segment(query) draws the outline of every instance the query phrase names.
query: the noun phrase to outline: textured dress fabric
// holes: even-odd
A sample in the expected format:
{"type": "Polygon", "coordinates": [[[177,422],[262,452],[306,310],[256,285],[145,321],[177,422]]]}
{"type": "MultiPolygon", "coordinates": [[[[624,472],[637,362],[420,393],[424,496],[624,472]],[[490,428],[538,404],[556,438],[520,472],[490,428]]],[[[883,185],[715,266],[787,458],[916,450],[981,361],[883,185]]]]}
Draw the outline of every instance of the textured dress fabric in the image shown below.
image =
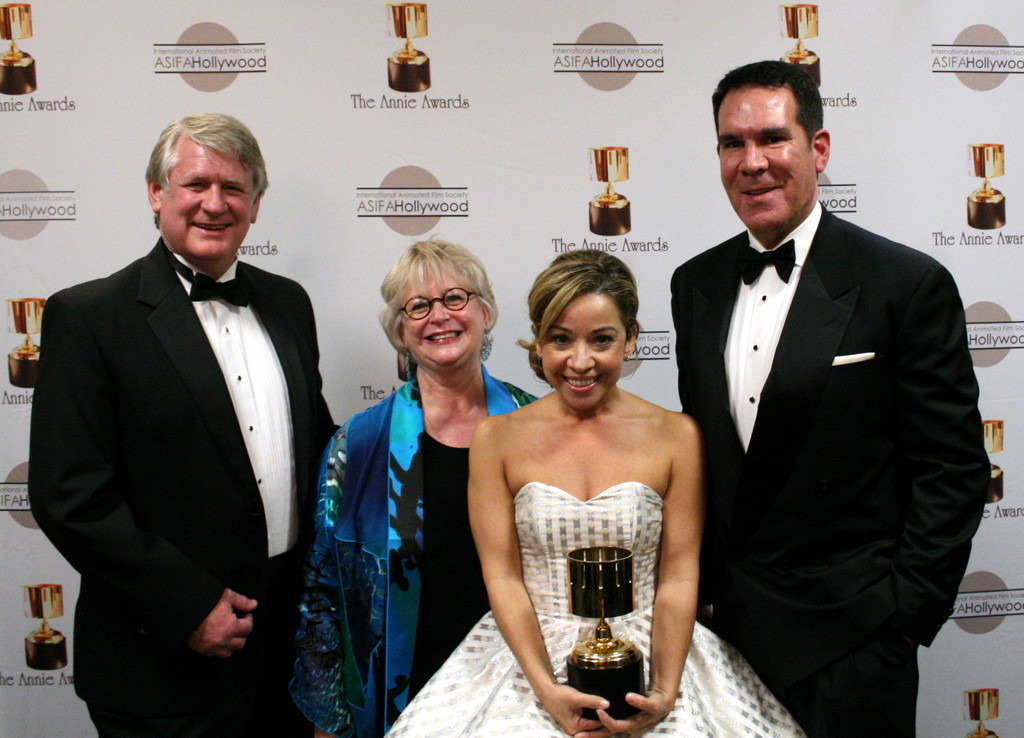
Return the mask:
{"type": "MultiPolygon", "coordinates": [[[[594,546],[619,546],[633,550],[636,610],[629,615],[608,619],[614,633],[634,641],[649,662],[651,627],[661,530],[662,497],[638,481],[618,484],[585,502],[563,490],[537,481],[525,485],[515,496],[515,521],[520,544],[524,580],[535,610],[557,680],[566,681],[566,659],[582,633],[592,633],[595,621],[569,615],[566,553],[578,548],[594,546]]],[[[565,735],[541,706],[489,612],[477,625],[403,713],[388,736],[561,736],[565,735]]],[[[697,623],[674,709],[644,735],[788,738],[804,734],[736,650],[697,623]]]]}

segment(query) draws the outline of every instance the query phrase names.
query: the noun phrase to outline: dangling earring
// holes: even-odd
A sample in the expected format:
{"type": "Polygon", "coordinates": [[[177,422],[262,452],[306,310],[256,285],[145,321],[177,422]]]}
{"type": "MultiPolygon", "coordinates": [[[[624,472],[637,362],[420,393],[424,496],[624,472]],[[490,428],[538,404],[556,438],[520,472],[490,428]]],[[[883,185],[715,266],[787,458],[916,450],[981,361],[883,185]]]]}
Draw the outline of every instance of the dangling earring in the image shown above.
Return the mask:
{"type": "Polygon", "coordinates": [[[413,370],[415,365],[411,356],[410,352],[406,350],[403,357],[406,380],[408,381],[413,379],[413,370]]]}
{"type": "Polygon", "coordinates": [[[492,352],[493,342],[489,332],[485,332],[480,352],[480,359],[482,363],[488,359],[492,352]]]}

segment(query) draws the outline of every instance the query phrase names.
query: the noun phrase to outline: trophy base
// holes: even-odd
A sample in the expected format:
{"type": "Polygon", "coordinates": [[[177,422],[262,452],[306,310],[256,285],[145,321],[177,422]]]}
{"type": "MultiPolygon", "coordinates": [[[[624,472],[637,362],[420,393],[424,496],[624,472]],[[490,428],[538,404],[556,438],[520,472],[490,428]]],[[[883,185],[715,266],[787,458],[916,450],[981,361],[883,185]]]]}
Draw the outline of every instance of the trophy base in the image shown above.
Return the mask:
{"type": "Polygon", "coordinates": [[[64,668],[68,662],[67,656],[66,641],[63,635],[53,630],[51,635],[44,640],[39,640],[34,634],[29,636],[25,640],[26,663],[29,668],[46,671],[64,668]]]}
{"type": "Polygon", "coordinates": [[[589,209],[589,217],[590,231],[595,234],[606,236],[616,236],[628,233],[631,229],[631,213],[630,204],[627,200],[623,206],[604,207],[591,202],[589,209]]]}
{"type": "Polygon", "coordinates": [[[991,465],[991,476],[986,499],[986,503],[993,503],[1002,500],[1004,495],[1004,475],[1002,470],[996,465],[991,465]]]}
{"type": "Polygon", "coordinates": [[[401,92],[418,92],[427,90],[431,87],[430,60],[422,56],[422,62],[414,63],[396,62],[393,58],[388,61],[388,84],[391,89],[401,92]]]}
{"type": "MultiPolygon", "coordinates": [[[[620,720],[638,713],[638,709],[627,703],[624,698],[626,693],[631,692],[645,694],[645,688],[642,657],[620,667],[605,669],[591,669],[578,666],[570,658],[567,664],[569,685],[583,693],[601,696],[609,701],[610,706],[607,712],[612,718],[620,720]]],[[[581,715],[586,719],[597,720],[596,711],[585,707],[581,715]]]]}
{"type": "Polygon", "coordinates": [[[966,735],[966,738],[998,738],[998,735],[992,731],[983,728],[983,729],[976,730],[971,732],[966,735]]]}
{"type": "Polygon", "coordinates": [[[16,387],[25,388],[34,388],[37,380],[39,362],[37,357],[30,359],[23,358],[13,355],[9,355],[8,359],[9,379],[11,384],[16,387]]]}
{"type": "Polygon", "coordinates": [[[1005,199],[994,202],[978,202],[968,198],[967,206],[968,224],[972,228],[984,230],[995,229],[1004,226],[1006,222],[1005,199]]]}
{"type": "Polygon", "coordinates": [[[808,52],[810,59],[800,59],[789,56],[781,58],[781,61],[795,65],[804,70],[811,78],[816,86],[820,88],[821,81],[820,58],[813,54],[813,52],[808,52]]]}
{"type": "Polygon", "coordinates": [[[37,89],[35,61],[25,55],[18,64],[10,66],[0,63],[0,93],[8,95],[21,95],[33,92],[37,89]]]}

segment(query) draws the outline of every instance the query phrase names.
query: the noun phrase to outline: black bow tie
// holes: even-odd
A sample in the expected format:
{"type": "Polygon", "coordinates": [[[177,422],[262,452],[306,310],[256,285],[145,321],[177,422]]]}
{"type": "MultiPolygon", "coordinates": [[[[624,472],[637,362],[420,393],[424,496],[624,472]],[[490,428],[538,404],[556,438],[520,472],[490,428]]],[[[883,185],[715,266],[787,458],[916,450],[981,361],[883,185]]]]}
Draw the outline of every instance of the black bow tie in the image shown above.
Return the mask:
{"type": "Polygon", "coordinates": [[[203,301],[219,297],[236,306],[247,306],[249,302],[249,285],[243,278],[237,278],[223,282],[217,282],[204,273],[196,273],[192,281],[192,285],[189,293],[191,301],[203,301]]]}
{"type": "Polygon", "coordinates": [[[752,284],[760,275],[764,268],[770,264],[774,265],[779,277],[787,284],[795,265],[795,249],[794,240],[790,240],[770,251],[760,252],[749,246],[741,246],[739,250],[737,260],[743,282],[748,285],[752,284]]]}
{"type": "Polygon", "coordinates": [[[241,276],[225,282],[218,282],[200,271],[195,273],[172,254],[168,253],[168,257],[173,268],[184,278],[192,284],[189,293],[191,301],[205,301],[215,297],[219,297],[236,306],[248,306],[250,299],[249,283],[241,276]]]}

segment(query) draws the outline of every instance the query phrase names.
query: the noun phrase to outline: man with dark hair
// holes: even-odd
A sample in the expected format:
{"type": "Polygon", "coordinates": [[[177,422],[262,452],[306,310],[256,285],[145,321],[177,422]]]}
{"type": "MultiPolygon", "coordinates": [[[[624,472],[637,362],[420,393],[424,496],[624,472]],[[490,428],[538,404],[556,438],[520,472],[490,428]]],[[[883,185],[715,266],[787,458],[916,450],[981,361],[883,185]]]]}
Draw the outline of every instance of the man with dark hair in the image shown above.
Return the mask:
{"type": "Polygon", "coordinates": [[[914,736],[917,684],[916,644],[929,645],[950,612],[982,511],[989,474],[961,300],[951,275],[935,259],[859,228],[824,211],[817,199],[817,175],[827,167],[831,144],[816,87],[803,70],[781,62],[755,62],[724,76],[713,96],[721,178],[730,202],[748,230],[681,265],[671,280],[681,404],[702,426],[707,444],[709,506],[702,574],[703,599],[712,606],[712,628],[736,645],[811,736],[914,736]]]}
{"type": "Polygon", "coordinates": [[[30,451],[29,493],[34,517],[55,546],[82,575],[75,620],[75,688],[103,737],[309,735],[311,728],[293,707],[286,690],[293,657],[298,524],[319,455],[334,426],[321,394],[316,333],[309,297],[296,282],[236,261],[238,249],[257,214],[268,180],[259,146],[247,127],[228,115],[206,114],[179,119],[166,128],[154,149],[146,175],[148,195],[161,237],[152,252],[111,276],[60,291],[48,300],[42,335],[45,346],[34,396],[30,451]]]}

